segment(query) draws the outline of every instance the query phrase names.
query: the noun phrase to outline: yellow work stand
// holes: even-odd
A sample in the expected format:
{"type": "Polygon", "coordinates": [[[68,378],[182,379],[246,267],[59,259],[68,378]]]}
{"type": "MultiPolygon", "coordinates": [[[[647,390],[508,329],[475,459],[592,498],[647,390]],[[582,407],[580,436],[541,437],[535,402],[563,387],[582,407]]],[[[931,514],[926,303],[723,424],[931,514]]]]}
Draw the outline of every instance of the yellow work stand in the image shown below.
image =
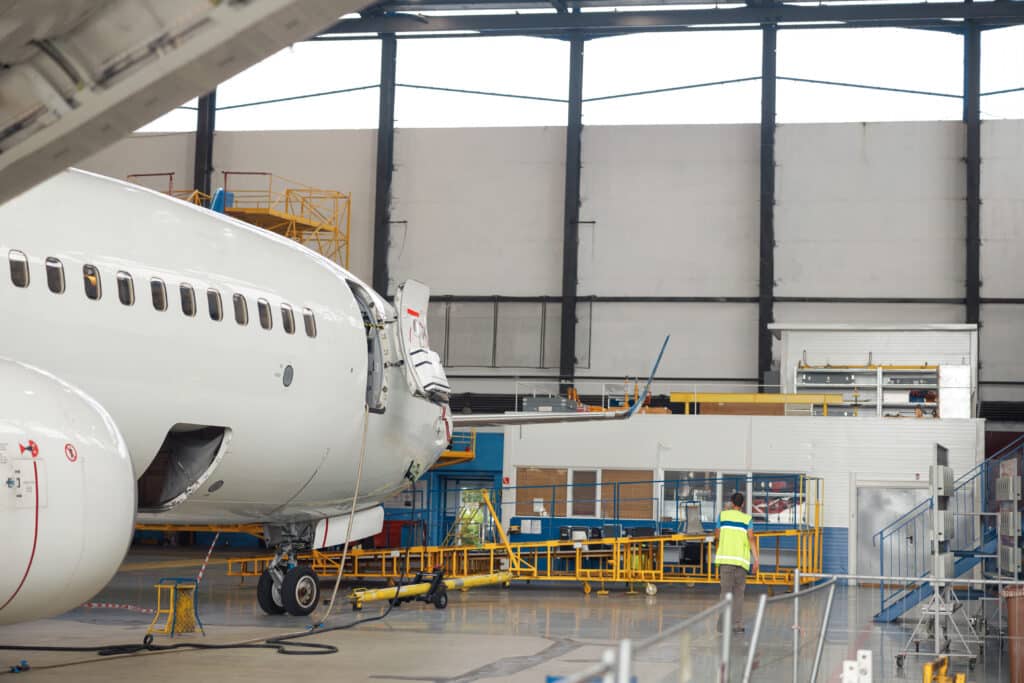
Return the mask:
{"type": "Polygon", "coordinates": [[[174,636],[175,634],[194,633],[197,627],[205,637],[205,631],[196,610],[196,592],[198,585],[195,579],[172,578],[163,578],[155,585],[157,592],[157,606],[156,613],[147,633],[156,633],[174,636]],[[157,626],[162,616],[166,618],[162,626],[157,626]]]}

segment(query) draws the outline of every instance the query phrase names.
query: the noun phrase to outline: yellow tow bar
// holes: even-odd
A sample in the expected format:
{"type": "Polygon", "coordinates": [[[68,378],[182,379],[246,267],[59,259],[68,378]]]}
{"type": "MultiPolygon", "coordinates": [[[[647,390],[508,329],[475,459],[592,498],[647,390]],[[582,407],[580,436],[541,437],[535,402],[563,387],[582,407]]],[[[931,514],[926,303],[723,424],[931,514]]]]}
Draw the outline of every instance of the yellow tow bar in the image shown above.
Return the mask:
{"type": "MultiPolygon", "coordinates": [[[[425,595],[431,590],[432,582],[427,582],[376,589],[356,589],[348,596],[354,610],[361,610],[365,603],[384,600],[393,600],[397,598],[403,600],[411,599],[425,595]]],[[[497,572],[499,573],[475,575],[459,578],[444,579],[442,582],[446,590],[436,592],[431,601],[437,608],[442,609],[447,605],[447,590],[467,590],[478,587],[494,585],[510,585],[513,575],[509,572],[497,572]]]]}

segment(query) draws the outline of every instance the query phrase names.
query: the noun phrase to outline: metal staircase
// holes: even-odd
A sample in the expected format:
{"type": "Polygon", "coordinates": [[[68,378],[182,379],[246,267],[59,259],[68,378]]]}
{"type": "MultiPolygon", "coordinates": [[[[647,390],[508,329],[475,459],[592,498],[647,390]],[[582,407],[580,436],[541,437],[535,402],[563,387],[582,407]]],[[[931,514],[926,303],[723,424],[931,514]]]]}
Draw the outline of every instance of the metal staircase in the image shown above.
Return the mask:
{"type": "MultiPolygon", "coordinates": [[[[873,539],[879,550],[881,576],[902,577],[919,577],[921,581],[908,586],[906,582],[880,583],[880,609],[873,619],[877,622],[893,622],[933,593],[933,587],[924,580],[932,573],[929,543],[932,503],[928,498],[874,535],[873,539]]],[[[957,479],[950,507],[955,519],[954,576],[959,577],[986,561],[996,557],[998,540],[994,513],[995,485],[1000,462],[1010,458],[1024,459],[1024,435],[957,479]]]]}

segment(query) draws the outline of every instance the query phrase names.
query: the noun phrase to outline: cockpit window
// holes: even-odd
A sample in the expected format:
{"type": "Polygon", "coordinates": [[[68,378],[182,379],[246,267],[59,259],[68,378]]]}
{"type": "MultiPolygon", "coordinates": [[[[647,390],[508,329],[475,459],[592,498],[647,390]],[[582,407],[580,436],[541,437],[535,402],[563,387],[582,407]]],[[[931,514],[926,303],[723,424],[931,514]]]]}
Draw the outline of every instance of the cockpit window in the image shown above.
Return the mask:
{"type": "Polygon", "coordinates": [[[10,250],[9,255],[10,271],[12,283],[17,287],[21,288],[28,287],[30,280],[29,267],[27,257],[23,252],[15,250],[10,250]]]}
{"type": "Polygon", "coordinates": [[[100,273],[96,267],[92,265],[87,264],[83,266],[83,278],[85,291],[87,298],[94,300],[99,300],[102,295],[102,289],[100,273]]]}

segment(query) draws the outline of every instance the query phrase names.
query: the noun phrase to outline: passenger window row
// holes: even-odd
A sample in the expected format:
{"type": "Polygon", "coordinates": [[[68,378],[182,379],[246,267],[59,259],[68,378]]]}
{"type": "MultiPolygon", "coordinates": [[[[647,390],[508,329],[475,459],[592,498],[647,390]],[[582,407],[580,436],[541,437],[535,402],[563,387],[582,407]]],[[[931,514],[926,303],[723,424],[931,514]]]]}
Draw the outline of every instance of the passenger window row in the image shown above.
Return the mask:
{"type": "MultiPolygon", "coordinates": [[[[30,286],[30,270],[28,260],[24,252],[12,249],[9,253],[10,276],[13,284],[21,289],[30,286]]],[[[47,285],[50,291],[56,294],[64,294],[66,287],[63,263],[58,258],[46,257],[45,262],[47,285]]],[[[99,300],[102,296],[102,284],[100,272],[94,265],[84,264],[83,269],[83,279],[85,295],[88,299],[99,300]]],[[[116,275],[117,293],[120,303],[130,307],[135,304],[135,293],[133,276],[125,271],[118,271],[116,275]]],[[[197,302],[195,289],[188,283],[181,283],[178,287],[182,313],[189,318],[197,315],[197,302]]],[[[168,308],[167,287],[162,279],[153,276],[150,280],[151,301],[155,310],[165,312],[168,308]]],[[[223,318],[223,307],[221,295],[217,289],[209,288],[206,293],[208,313],[211,320],[220,322],[223,318]]],[[[235,323],[246,327],[249,323],[248,302],[244,295],[235,292],[232,296],[235,323]]],[[[257,298],[258,317],[261,328],[268,330],[273,328],[272,306],[266,298],[257,298]]],[[[279,308],[284,332],[292,336],[296,329],[293,306],[282,302],[279,308]]],[[[304,329],[307,337],[314,338],[318,335],[314,312],[309,308],[303,308],[304,329]]]]}

